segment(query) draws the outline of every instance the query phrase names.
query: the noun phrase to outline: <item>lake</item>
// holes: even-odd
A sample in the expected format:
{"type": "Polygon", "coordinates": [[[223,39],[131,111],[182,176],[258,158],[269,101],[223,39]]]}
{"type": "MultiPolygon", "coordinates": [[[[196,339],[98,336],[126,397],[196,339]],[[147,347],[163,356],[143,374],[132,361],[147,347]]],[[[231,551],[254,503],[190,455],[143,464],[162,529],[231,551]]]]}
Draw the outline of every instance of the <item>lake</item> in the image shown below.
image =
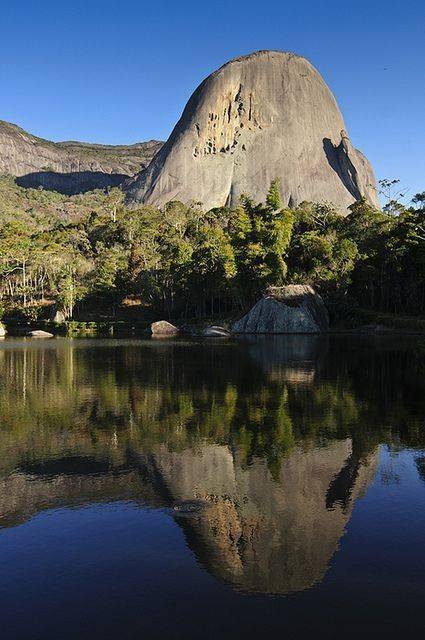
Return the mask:
{"type": "Polygon", "coordinates": [[[281,336],[220,340],[6,340],[0,343],[0,626],[2,640],[177,638],[270,638],[397,637],[425,632],[425,338],[346,336],[281,336]]]}

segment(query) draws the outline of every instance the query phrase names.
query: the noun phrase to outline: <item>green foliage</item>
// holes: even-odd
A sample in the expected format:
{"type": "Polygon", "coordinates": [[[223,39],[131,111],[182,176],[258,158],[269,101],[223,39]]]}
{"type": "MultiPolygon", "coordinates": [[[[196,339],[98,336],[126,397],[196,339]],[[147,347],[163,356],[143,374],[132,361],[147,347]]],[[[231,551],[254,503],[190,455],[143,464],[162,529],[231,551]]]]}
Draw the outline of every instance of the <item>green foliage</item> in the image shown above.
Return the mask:
{"type": "Polygon", "coordinates": [[[235,252],[236,268],[237,272],[236,281],[237,290],[245,301],[250,301],[260,294],[268,285],[279,285],[284,283],[287,271],[287,266],[285,260],[286,251],[290,242],[294,220],[293,212],[288,209],[276,210],[275,206],[281,202],[276,180],[271,186],[266,204],[254,204],[252,200],[244,195],[241,200],[241,208],[236,211],[230,226],[230,239],[235,252]]]}
{"type": "Polygon", "coordinates": [[[292,281],[309,283],[317,287],[325,294],[334,294],[338,290],[347,290],[351,280],[351,275],[358,257],[358,248],[355,240],[345,235],[344,230],[345,220],[327,204],[314,204],[304,203],[295,211],[296,219],[294,230],[293,241],[290,248],[289,261],[291,277],[292,281]]]}
{"type": "Polygon", "coordinates": [[[299,282],[312,284],[323,294],[333,309],[369,308],[385,312],[422,313],[425,309],[425,250],[424,193],[416,194],[409,209],[398,204],[397,181],[381,181],[387,197],[387,211],[374,210],[364,199],[353,204],[348,215],[343,216],[327,203],[303,203],[295,209],[282,208],[278,179],[272,182],[265,203],[256,203],[245,195],[236,209],[222,207],[205,212],[200,205],[169,202],[162,210],[151,205],[128,211],[124,206],[122,193],[116,189],[69,197],[52,192],[18,188],[12,179],[0,176],[0,303],[8,314],[21,310],[28,318],[42,313],[45,307],[54,303],[68,318],[84,316],[88,308],[94,309],[94,318],[115,316],[123,304],[137,303],[152,314],[177,318],[232,313],[251,304],[267,287],[299,282]]]}
{"type": "Polygon", "coordinates": [[[415,194],[415,195],[412,200],[412,204],[418,205],[418,210],[423,212],[424,210],[425,212],[425,191],[423,191],[423,192],[415,194]]]}
{"type": "Polygon", "coordinates": [[[280,211],[283,207],[281,196],[280,187],[280,179],[274,179],[271,184],[266,198],[266,204],[274,211],[280,211]]]}

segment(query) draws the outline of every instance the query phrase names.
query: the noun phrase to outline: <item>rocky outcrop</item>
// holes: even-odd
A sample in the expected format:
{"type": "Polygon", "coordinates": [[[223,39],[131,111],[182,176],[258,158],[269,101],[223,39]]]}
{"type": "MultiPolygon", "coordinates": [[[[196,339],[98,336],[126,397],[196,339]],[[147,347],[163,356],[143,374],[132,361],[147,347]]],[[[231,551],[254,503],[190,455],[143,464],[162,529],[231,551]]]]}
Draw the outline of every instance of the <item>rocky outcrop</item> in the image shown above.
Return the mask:
{"type": "Polygon", "coordinates": [[[170,200],[201,201],[206,208],[237,204],[242,193],[264,202],[271,180],[280,178],[283,204],[293,206],[305,201],[330,201],[341,211],[363,195],[372,204],[378,206],[373,170],[364,156],[352,146],[347,134],[345,124],[334,97],[321,76],[306,59],[295,54],[276,51],[261,51],[232,60],[204,80],[191,97],[167,142],[146,169],[127,187],[128,201],[134,204],[142,202],[162,205],[170,200]]]}
{"type": "Polygon", "coordinates": [[[33,136],[17,126],[0,120],[0,173],[18,177],[18,184],[25,187],[41,187],[69,194],[73,194],[93,189],[119,185],[145,167],[161,147],[163,143],[153,140],[126,146],[116,146],[92,144],[77,142],[65,142],[55,143],[33,136]]]}
{"type": "Polygon", "coordinates": [[[50,320],[55,323],[60,324],[66,322],[67,318],[65,312],[56,305],[53,305],[49,313],[49,320],[50,320]]]}
{"type": "Polygon", "coordinates": [[[281,287],[271,288],[267,294],[255,304],[251,310],[233,324],[232,331],[236,333],[258,333],[262,334],[293,333],[317,333],[327,330],[329,326],[329,317],[321,296],[309,285],[288,285],[281,287]]]}

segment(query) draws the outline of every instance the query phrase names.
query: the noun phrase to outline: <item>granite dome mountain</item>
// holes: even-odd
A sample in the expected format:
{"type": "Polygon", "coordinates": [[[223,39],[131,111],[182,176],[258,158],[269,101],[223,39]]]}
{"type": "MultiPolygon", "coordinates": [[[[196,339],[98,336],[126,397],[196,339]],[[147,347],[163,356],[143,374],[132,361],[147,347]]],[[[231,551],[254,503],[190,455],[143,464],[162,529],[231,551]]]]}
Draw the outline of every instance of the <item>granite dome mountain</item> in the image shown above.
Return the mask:
{"type": "Polygon", "coordinates": [[[280,178],[283,202],[292,207],[304,201],[329,201],[342,211],[363,195],[370,204],[378,206],[373,170],[364,155],[351,145],[344,121],[334,97],[319,73],[306,59],[295,54],[277,51],[259,51],[230,61],[205,79],[192,95],[168,140],[151,162],[126,189],[129,204],[145,203],[162,205],[171,200],[200,201],[207,209],[224,205],[235,206],[241,194],[251,195],[256,201],[263,201],[272,179],[280,178]]]}

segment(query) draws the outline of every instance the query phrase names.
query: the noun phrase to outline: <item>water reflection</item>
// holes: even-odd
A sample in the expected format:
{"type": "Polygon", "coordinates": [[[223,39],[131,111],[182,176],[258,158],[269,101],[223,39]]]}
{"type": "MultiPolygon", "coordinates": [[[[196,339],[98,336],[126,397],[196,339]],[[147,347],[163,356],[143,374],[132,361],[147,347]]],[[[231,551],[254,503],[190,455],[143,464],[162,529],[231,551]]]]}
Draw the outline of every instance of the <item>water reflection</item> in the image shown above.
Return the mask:
{"type": "MultiPolygon", "coordinates": [[[[0,524],[4,527],[16,525],[40,511],[61,505],[77,505],[101,501],[130,500],[167,510],[184,531],[188,545],[211,574],[244,591],[282,594],[306,589],[322,579],[344,533],[356,499],[367,489],[376,471],[379,444],[423,446],[422,423],[425,401],[423,390],[423,352],[420,345],[380,340],[356,345],[346,340],[304,336],[208,343],[182,342],[53,341],[46,343],[5,342],[0,347],[0,524]]],[[[423,456],[416,461],[423,478],[423,456]]]]}
{"type": "Polygon", "coordinates": [[[311,586],[322,578],[351,514],[352,503],[364,490],[374,475],[377,459],[376,453],[372,453],[362,464],[356,476],[352,478],[349,498],[344,494],[341,501],[327,507],[327,492],[351,455],[351,444],[349,439],[318,447],[305,448],[296,446],[279,465],[279,480],[274,478],[262,459],[256,459],[246,468],[237,449],[231,450],[223,445],[203,445],[198,451],[187,450],[173,454],[165,447],[158,447],[152,456],[139,456],[139,463],[165,502],[183,504],[196,500],[205,505],[187,518],[184,511],[181,521],[190,545],[202,562],[211,572],[243,590],[280,594],[304,589],[311,586]]]}

